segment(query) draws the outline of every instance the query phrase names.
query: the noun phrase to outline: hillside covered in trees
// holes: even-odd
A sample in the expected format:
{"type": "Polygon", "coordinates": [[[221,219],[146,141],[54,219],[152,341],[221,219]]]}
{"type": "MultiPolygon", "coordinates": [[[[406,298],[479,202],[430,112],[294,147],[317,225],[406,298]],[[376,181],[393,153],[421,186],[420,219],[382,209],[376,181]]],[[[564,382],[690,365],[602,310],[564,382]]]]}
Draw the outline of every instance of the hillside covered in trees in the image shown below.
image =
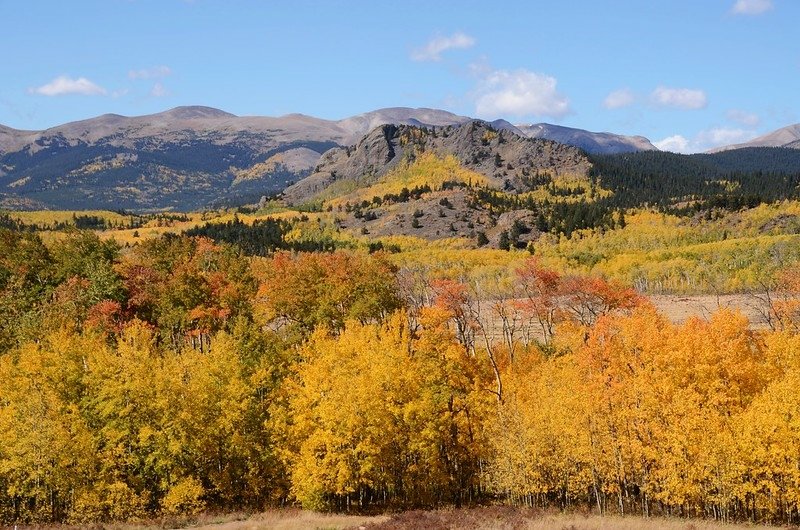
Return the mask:
{"type": "Polygon", "coordinates": [[[331,150],[324,155],[312,174],[283,191],[282,199],[288,207],[330,213],[336,226],[375,236],[414,236],[433,240],[454,237],[470,238],[477,246],[522,247],[546,233],[569,237],[576,231],[588,229],[613,229],[630,208],[656,208],[662,212],[688,217],[701,214],[709,218],[765,204],[798,198],[800,182],[800,151],[786,148],[749,148],[710,154],[684,155],[655,151],[587,156],[578,149],[548,141],[521,137],[510,130],[496,129],[489,123],[472,121],[455,126],[433,127],[387,125],[374,130],[353,146],[331,150]]]}
{"type": "Polygon", "coordinates": [[[758,147],[732,150],[711,154],[682,155],[673,153],[652,151],[617,155],[593,156],[591,174],[614,192],[614,198],[609,200],[616,205],[628,207],[651,205],[674,207],[685,201],[696,201],[697,209],[721,206],[730,209],[738,209],[745,205],[754,206],[763,202],[797,198],[800,193],[800,150],[785,148],[758,147]]]}

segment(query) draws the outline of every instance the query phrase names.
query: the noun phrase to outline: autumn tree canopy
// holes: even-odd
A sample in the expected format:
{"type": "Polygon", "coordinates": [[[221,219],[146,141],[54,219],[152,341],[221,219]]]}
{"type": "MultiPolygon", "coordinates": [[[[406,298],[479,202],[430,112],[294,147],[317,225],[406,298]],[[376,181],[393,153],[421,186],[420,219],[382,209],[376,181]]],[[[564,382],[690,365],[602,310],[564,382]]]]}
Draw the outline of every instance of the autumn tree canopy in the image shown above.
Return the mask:
{"type": "Polygon", "coordinates": [[[797,273],[791,267],[776,278],[773,301],[774,329],[753,330],[741,314],[720,310],[709,319],[673,324],[633,290],[605,278],[557,274],[532,257],[506,277],[446,278],[424,270],[399,271],[390,256],[349,250],[326,253],[287,253],[247,258],[237,248],[200,237],[163,237],[125,249],[85,232],[75,232],[54,244],[34,234],[0,229],[0,520],[4,523],[68,522],[75,524],[267,507],[295,502],[313,509],[358,510],[455,505],[491,499],[532,506],[587,507],[603,513],[674,514],[796,524],[800,507],[800,353],[796,313],[797,273]]]}

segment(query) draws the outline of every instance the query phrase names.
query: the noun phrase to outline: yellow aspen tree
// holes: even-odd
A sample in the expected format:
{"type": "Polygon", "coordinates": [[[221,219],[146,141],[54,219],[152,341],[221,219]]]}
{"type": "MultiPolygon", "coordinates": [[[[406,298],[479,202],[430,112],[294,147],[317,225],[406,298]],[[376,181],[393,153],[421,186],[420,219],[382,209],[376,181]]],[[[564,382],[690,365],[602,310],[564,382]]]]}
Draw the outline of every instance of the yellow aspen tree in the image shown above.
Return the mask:
{"type": "Polygon", "coordinates": [[[82,363],[81,354],[84,349],[103,348],[102,343],[81,338],[64,331],[49,336],[39,344],[27,343],[11,354],[0,356],[0,483],[4,487],[0,499],[0,513],[4,521],[50,522],[66,519],[72,507],[73,493],[93,488],[97,463],[90,427],[79,409],[82,363]]]}

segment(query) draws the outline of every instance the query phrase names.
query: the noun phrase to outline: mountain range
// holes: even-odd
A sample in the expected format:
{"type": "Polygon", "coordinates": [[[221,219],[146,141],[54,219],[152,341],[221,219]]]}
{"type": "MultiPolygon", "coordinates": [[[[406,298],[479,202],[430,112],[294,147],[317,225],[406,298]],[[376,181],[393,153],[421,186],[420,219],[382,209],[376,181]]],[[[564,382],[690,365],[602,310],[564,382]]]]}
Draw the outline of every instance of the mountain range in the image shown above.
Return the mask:
{"type": "Polygon", "coordinates": [[[738,149],[753,147],[780,147],[800,149],[800,124],[795,124],[777,130],[744,143],[730,145],[714,149],[708,152],[717,152],[738,149]]]}
{"type": "MultiPolygon", "coordinates": [[[[0,207],[77,209],[90,208],[130,209],[143,211],[168,209],[183,210],[256,202],[261,196],[277,194],[316,173],[325,153],[331,149],[354,146],[369,133],[384,125],[430,127],[456,126],[471,122],[478,122],[523,138],[544,139],[577,147],[590,154],[630,153],[657,150],[645,137],[593,132],[548,124],[515,125],[505,120],[486,122],[436,109],[386,108],[339,120],[327,120],[299,114],[278,117],[238,116],[214,108],[192,106],[175,108],[158,114],[133,117],[110,114],[57,126],[41,131],[26,131],[0,126],[0,207]]],[[[757,139],[764,145],[798,145],[800,125],[757,139]]]]}
{"type": "MultiPolygon", "coordinates": [[[[463,124],[474,119],[435,109],[386,108],[335,121],[298,114],[275,117],[238,116],[210,107],[190,106],[146,116],[128,117],[112,114],[65,124],[41,131],[24,131],[0,126],[0,205],[9,208],[120,208],[140,210],[176,209],[185,210],[258,200],[260,196],[278,193],[312,173],[323,153],[332,148],[353,145],[370,131],[383,124],[432,127],[463,124]]],[[[518,135],[552,139],[597,152],[635,151],[655,148],[643,139],[563,128],[545,124],[517,127],[503,120],[496,120],[492,126],[518,135]]]]}

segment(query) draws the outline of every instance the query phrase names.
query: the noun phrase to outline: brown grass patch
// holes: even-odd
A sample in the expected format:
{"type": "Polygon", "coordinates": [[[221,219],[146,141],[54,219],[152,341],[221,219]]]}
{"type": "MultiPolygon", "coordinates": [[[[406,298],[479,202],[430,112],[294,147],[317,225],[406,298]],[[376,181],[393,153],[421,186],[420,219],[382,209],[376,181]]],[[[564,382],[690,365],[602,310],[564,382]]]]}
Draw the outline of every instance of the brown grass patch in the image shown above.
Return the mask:
{"type": "MultiPolygon", "coordinates": [[[[410,511],[392,515],[388,520],[371,522],[363,526],[364,530],[571,530],[743,530],[756,528],[756,525],[735,525],[713,521],[673,518],[645,518],[633,516],[627,517],[580,514],[566,514],[499,506],[493,507],[454,510],[410,511]]],[[[778,528],[758,524],[759,529],[778,528]]]]}
{"type": "MultiPolygon", "coordinates": [[[[258,514],[232,513],[219,515],[206,514],[191,518],[167,518],[138,523],[110,523],[78,526],[62,525],[18,525],[16,529],[69,530],[84,528],[99,530],[154,530],[182,528],[209,530],[432,530],[752,530],[756,528],[765,530],[782,528],[773,526],[725,523],[694,519],[603,516],[576,513],[570,514],[504,506],[492,506],[479,508],[405,511],[389,516],[378,516],[331,514],[324,514],[296,509],[271,510],[258,514]]],[[[16,527],[0,525],[2,529],[16,527]]]]}
{"type": "Polygon", "coordinates": [[[0,529],[33,530],[75,530],[79,529],[100,530],[157,530],[187,528],[207,530],[340,530],[347,528],[357,528],[373,523],[379,523],[389,519],[385,516],[369,516],[334,514],[324,514],[296,509],[276,509],[254,515],[245,513],[211,514],[204,514],[194,517],[169,517],[149,520],[136,523],[101,523],[76,526],[70,525],[20,525],[4,526],[0,523],[0,529]]]}

